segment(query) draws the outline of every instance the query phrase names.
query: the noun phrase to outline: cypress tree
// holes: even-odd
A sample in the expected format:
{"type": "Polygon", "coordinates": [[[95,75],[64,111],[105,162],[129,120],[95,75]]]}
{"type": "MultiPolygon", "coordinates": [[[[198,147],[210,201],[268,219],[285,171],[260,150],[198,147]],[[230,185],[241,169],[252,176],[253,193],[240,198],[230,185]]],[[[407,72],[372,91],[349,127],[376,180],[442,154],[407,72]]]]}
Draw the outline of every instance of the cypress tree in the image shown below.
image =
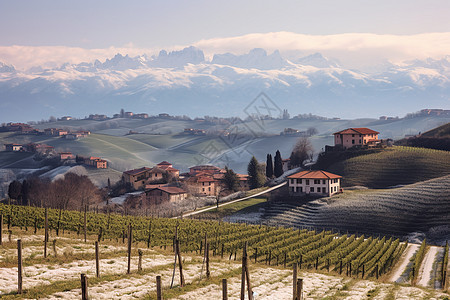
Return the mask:
{"type": "Polygon", "coordinates": [[[247,169],[249,177],[249,185],[250,189],[253,189],[261,187],[264,183],[264,170],[261,170],[261,168],[258,161],[257,160],[253,155],[247,167],[247,169]]]}
{"type": "Polygon", "coordinates": [[[272,178],[274,173],[273,166],[273,162],[271,154],[267,154],[266,167],[266,177],[268,178],[272,178]]]}
{"type": "Polygon", "coordinates": [[[281,176],[284,172],[283,171],[282,164],[282,160],[281,155],[279,150],[277,150],[275,155],[274,162],[274,174],[277,178],[281,176]]]}

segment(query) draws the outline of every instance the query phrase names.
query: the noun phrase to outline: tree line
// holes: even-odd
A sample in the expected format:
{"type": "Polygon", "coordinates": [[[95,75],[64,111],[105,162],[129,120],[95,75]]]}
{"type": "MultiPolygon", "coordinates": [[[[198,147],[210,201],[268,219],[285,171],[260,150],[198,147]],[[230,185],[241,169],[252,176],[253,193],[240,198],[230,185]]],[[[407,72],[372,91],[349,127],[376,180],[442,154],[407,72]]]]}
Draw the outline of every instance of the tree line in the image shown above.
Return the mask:
{"type": "Polygon", "coordinates": [[[107,192],[96,187],[86,175],[79,175],[69,172],[62,177],[52,181],[48,178],[33,177],[21,181],[15,180],[10,183],[8,190],[8,195],[11,200],[17,204],[22,205],[27,205],[41,207],[46,207],[62,209],[78,209],[85,206],[99,203],[107,196],[107,192]]]}

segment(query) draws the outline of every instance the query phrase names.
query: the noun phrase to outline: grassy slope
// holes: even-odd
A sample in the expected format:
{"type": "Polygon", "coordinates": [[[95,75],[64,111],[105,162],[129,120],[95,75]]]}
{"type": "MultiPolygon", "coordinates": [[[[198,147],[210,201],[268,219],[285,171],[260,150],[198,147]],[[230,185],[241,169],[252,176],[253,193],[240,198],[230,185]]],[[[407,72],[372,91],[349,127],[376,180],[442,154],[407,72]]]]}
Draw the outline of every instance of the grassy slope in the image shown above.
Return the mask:
{"type": "Polygon", "coordinates": [[[331,165],[326,170],[343,176],[343,186],[350,186],[361,185],[376,188],[380,188],[398,185],[409,184],[450,174],[450,152],[422,148],[402,147],[393,147],[378,153],[364,155],[348,159],[331,165]]]}
{"type": "Polygon", "coordinates": [[[450,123],[448,123],[433,129],[426,132],[421,135],[423,137],[444,138],[450,138],[450,123]]]}

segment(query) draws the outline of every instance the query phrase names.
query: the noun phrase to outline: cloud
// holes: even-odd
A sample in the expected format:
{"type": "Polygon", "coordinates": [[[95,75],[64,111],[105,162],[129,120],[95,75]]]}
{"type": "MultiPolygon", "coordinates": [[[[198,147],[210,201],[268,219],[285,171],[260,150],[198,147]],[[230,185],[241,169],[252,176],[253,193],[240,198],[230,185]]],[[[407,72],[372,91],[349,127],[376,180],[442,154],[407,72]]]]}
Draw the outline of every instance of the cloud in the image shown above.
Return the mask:
{"type": "MultiPolygon", "coordinates": [[[[317,52],[339,60],[344,66],[355,67],[391,61],[397,63],[405,60],[430,58],[439,58],[450,54],[450,32],[417,34],[413,35],[386,35],[366,33],[352,33],[329,35],[310,35],[287,32],[273,32],[271,33],[257,33],[234,37],[201,40],[192,44],[201,49],[210,57],[216,53],[245,53],[254,48],[263,48],[269,51],[280,50],[282,54],[289,58],[293,58],[317,52]]],[[[41,47],[19,46],[0,47],[0,61],[13,65],[20,69],[24,69],[34,66],[56,66],[66,62],[73,63],[88,62],[96,59],[103,60],[110,58],[119,53],[134,56],[145,54],[151,55],[157,53],[161,48],[139,48],[130,43],[122,47],[112,47],[101,49],[90,49],[60,46],[45,46],[41,47]]],[[[176,45],[165,50],[181,49],[187,45],[176,45]]]]}

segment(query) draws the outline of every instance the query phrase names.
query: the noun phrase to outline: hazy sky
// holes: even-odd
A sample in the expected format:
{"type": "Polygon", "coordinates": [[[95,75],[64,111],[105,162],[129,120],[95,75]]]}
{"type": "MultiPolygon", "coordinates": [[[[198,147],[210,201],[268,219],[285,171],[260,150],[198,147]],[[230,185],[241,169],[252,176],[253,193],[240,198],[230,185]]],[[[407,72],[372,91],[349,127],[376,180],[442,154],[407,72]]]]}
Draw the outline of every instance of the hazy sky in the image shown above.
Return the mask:
{"type": "Polygon", "coordinates": [[[176,45],[187,45],[203,39],[237,36],[252,33],[261,33],[286,31],[304,34],[323,35],[346,33],[367,33],[407,35],[411,34],[437,32],[450,32],[450,0],[386,0],[368,1],[360,0],[268,1],[264,0],[246,1],[241,0],[213,1],[188,0],[182,1],[142,1],[90,0],[64,1],[60,0],[48,1],[29,0],[23,1],[0,0],[0,46],[22,45],[27,46],[63,46],[87,48],[98,48],[131,46],[141,48],[165,47],[176,45]]]}

